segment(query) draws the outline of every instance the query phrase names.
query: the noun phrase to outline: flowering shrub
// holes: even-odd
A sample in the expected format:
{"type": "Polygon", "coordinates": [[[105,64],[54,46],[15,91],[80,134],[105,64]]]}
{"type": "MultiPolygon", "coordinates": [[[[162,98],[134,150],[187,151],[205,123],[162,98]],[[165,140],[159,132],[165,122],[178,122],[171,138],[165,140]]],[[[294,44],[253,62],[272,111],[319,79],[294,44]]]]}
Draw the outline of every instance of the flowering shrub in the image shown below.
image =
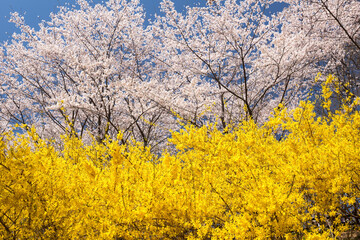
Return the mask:
{"type": "MultiPolygon", "coordinates": [[[[356,109],[360,102],[356,97],[352,102],[346,101],[341,110],[331,113],[329,101],[331,94],[323,94],[323,108],[328,110],[326,116],[315,116],[313,102],[302,102],[300,107],[290,111],[280,106],[274,111],[274,116],[261,126],[257,126],[253,121],[244,121],[235,129],[222,132],[213,125],[196,128],[190,125],[177,132],[172,132],[172,138],[168,141],[175,146],[175,152],[165,152],[160,156],[154,155],[140,143],[121,144],[122,134],[118,135],[117,140],[105,140],[103,144],[96,141],[91,145],[85,145],[74,136],[63,136],[63,151],[56,150],[50,142],[39,138],[34,129],[20,136],[8,133],[3,134],[0,144],[0,238],[5,239],[228,239],[318,239],[337,238],[341,232],[359,229],[360,165],[360,114],[356,109]]],[[[322,92],[328,93],[330,84],[334,78],[330,75],[322,92]]]]}

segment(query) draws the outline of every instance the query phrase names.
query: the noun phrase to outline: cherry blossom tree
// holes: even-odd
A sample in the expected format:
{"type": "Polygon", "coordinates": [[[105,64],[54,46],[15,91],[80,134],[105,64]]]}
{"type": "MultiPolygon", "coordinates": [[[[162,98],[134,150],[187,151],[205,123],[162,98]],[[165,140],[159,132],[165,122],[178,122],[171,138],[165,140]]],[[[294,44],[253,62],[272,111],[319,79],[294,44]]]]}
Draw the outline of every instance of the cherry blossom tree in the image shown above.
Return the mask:
{"type": "Polygon", "coordinates": [[[295,60],[304,64],[308,64],[307,72],[313,74],[320,71],[325,75],[330,73],[338,75],[341,95],[349,93],[359,96],[360,92],[360,60],[360,2],[351,0],[307,0],[305,1],[285,1],[290,5],[282,13],[284,20],[281,32],[275,37],[279,39],[283,39],[287,58],[295,60]],[[299,48],[305,50],[303,56],[295,56],[300,52],[299,48]],[[296,41],[288,41],[293,38],[296,41]]]}
{"type": "MultiPolygon", "coordinates": [[[[230,0],[218,1],[208,1],[207,7],[188,8],[185,15],[176,11],[171,1],[163,1],[162,6],[165,16],[158,18],[154,25],[154,34],[158,40],[160,61],[172,76],[172,80],[176,79],[182,84],[192,79],[196,86],[206,85],[205,89],[196,87],[197,96],[204,95],[214,103],[210,116],[217,115],[223,127],[230,123],[235,123],[250,117],[260,124],[279,103],[293,107],[301,100],[307,98],[310,90],[320,85],[313,82],[319,72],[338,74],[343,87],[349,80],[352,88],[358,89],[359,67],[359,1],[280,1],[264,0],[260,1],[246,0],[240,1],[230,0]],[[269,14],[276,3],[286,4],[284,10],[269,14]]],[[[192,112],[192,122],[196,122],[197,113],[192,112]]]]}
{"type": "Polygon", "coordinates": [[[57,14],[51,14],[51,20],[40,24],[40,29],[36,31],[25,24],[24,19],[15,12],[12,16],[12,20],[22,32],[13,35],[13,40],[3,45],[1,54],[0,75],[2,91],[2,101],[1,116],[4,125],[17,123],[29,126],[33,125],[40,130],[42,135],[49,137],[69,131],[81,137],[92,133],[99,142],[107,135],[115,137],[119,130],[123,131],[126,140],[131,137],[142,142],[146,145],[159,143],[166,137],[165,130],[174,122],[173,118],[168,118],[165,109],[159,108],[157,104],[146,97],[151,76],[152,63],[151,59],[152,39],[147,36],[144,28],[144,12],[138,1],[110,0],[104,5],[91,6],[86,0],[78,1],[79,9],[70,9],[62,6],[57,14]]]}
{"type": "MultiPolygon", "coordinates": [[[[165,16],[158,18],[154,25],[154,34],[159,42],[159,61],[163,63],[164,67],[171,76],[172,81],[178,81],[180,85],[191,85],[196,86],[193,91],[195,96],[203,96],[210,101],[205,104],[201,101],[193,101],[201,103],[191,108],[193,112],[187,117],[193,122],[199,121],[196,109],[204,110],[210,103],[214,103],[211,107],[211,115],[216,115],[221,121],[222,128],[231,122],[235,123],[244,118],[252,117],[257,119],[263,107],[263,103],[274,100],[269,91],[284,81],[285,77],[280,73],[276,76],[264,76],[268,74],[273,74],[273,70],[265,69],[261,61],[261,46],[267,46],[277,31],[279,23],[277,18],[268,16],[265,13],[273,1],[256,1],[246,0],[241,2],[231,1],[212,1],[207,7],[188,8],[185,15],[176,11],[171,1],[163,1],[162,6],[165,16]]],[[[277,107],[273,103],[270,108],[277,107]]]]}

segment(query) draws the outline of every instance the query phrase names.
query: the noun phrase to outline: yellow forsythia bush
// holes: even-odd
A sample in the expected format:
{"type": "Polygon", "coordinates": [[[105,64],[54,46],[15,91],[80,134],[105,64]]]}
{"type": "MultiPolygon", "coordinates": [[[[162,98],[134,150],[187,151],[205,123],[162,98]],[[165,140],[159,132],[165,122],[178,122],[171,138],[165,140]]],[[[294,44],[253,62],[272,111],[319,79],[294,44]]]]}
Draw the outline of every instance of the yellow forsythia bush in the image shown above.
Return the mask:
{"type": "MultiPolygon", "coordinates": [[[[355,99],[352,103],[346,102],[341,110],[331,112],[329,102],[329,85],[323,85],[323,107],[327,113],[321,117],[314,114],[314,103],[302,102],[300,107],[290,111],[280,106],[264,125],[258,126],[251,121],[246,121],[226,133],[218,131],[215,124],[198,128],[186,126],[179,132],[173,132],[170,141],[177,150],[157,156],[139,143],[120,145],[121,133],[116,141],[108,140],[101,144],[96,143],[86,146],[80,140],[70,136],[63,136],[63,151],[55,150],[50,142],[38,138],[34,129],[19,137],[9,132],[2,135],[0,146],[0,239],[320,239],[337,238],[341,233],[359,228],[360,176],[360,126],[359,99],[355,99]]],[[[335,78],[329,76],[327,84],[335,78]]]]}

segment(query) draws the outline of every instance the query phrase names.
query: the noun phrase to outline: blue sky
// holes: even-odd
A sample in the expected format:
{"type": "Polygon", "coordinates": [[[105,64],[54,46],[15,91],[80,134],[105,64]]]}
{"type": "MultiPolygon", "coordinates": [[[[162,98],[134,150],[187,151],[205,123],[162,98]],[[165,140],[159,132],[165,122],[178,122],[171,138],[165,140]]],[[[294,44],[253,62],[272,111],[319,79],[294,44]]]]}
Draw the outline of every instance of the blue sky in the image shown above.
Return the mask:
{"type": "MultiPolygon", "coordinates": [[[[57,12],[57,6],[65,5],[67,3],[74,4],[77,0],[0,0],[0,43],[6,40],[8,40],[13,32],[16,31],[14,24],[8,22],[10,16],[10,12],[18,12],[25,17],[26,23],[35,28],[41,20],[49,20],[49,14],[52,12],[57,12]]],[[[146,13],[148,17],[159,11],[159,8],[161,0],[140,0],[145,8],[146,13]]],[[[187,4],[192,6],[197,3],[205,4],[205,0],[174,0],[175,5],[178,10],[183,9],[187,4]]],[[[100,3],[105,0],[93,0],[94,3],[100,3]]]]}

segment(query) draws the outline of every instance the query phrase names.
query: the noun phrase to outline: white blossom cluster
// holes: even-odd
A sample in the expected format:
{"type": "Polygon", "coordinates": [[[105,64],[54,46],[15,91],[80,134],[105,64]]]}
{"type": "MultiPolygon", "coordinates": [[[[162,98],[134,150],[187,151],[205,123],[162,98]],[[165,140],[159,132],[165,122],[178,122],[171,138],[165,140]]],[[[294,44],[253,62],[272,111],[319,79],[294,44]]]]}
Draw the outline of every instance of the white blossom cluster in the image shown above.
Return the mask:
{"type": "Polygon", "coordinates": [[[356,0],[212,0],[204,7],[188,7],[185,13],[178,12],[171,0],[164,0],[161,4],[162,13],[149,24],[145,24],[145,13],[139,0],[110,0],[103,4],[92,5],[85,0],[78,0],[78,8],[60,7],[59,12],[51,14],[51,20],[40,24],[38,31],[25,24],[24,18],[17,13],[13,13],[11,19],[21,31],[13,36],[11,41],[3,43],[0,50],[0,121],[2,129],[7,129],[17,123],[36,127],[44,138],[58,136],[68,131],[72,131],[85,140],[94,135],[100,142],[107,135],[114,138],[120,130],[124,133],[124,141],[132,138],[151,146],[162,146],[169,135],[169,129],[178,130],[181,126],[179,122],[186,121],[199,127],[206,122],[218,121],[220,129],[250,118],[260,123],[265,120],[279,103],[292,107],[300,100],[306,98],[310,90],[316,86],[314,79],[318,72],[336,74],[342,82],[354,94],[359,95],[360,55],[360,2],[356,0]],[[282,10],[270,13],[277,3],[285,4],[282,10]]]}

